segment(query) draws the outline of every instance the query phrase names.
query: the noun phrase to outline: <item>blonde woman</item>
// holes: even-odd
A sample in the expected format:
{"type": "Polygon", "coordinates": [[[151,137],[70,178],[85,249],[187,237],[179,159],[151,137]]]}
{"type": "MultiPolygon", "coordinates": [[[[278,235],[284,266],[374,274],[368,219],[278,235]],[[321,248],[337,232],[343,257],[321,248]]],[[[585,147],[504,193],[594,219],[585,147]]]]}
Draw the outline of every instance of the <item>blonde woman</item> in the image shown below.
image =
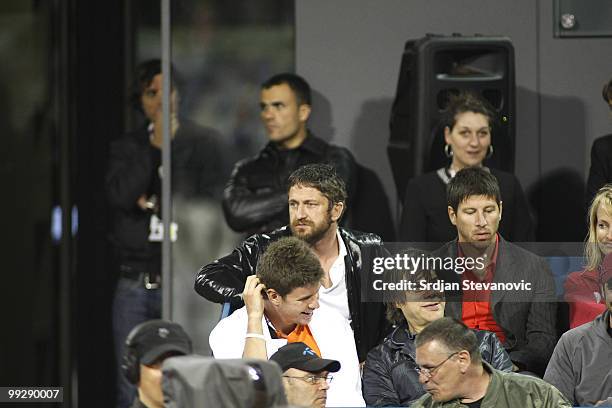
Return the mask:
{"type": "Polygon", "coordinates": [[[570,329],[591,321],[605,310],[606,306],[601,291],[602,276],[606,273],[606,269],[612,268],[612,256],[607,257],[612,251],[612,184],[607,184],[598,191],[593,200],[588,211],[589,225],[589,230],[585,245],[586,266],[583,271],[574,272],[568,275],[565,285],[565,300],[570,304],[570,329]]]}

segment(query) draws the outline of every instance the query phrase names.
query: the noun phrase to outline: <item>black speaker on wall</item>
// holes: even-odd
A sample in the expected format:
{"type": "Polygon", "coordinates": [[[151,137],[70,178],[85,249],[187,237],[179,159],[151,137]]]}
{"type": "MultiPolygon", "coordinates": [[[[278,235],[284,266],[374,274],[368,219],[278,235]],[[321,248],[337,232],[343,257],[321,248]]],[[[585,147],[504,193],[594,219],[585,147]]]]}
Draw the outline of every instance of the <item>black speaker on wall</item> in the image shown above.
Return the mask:
{"type": "Polygon", "coordinates": [[[493,155],[485,161],[485,165],[510,172],[514,172],[515,136],[515,88],[514,49],[510,40],[506,37],[464,36],[455,34],[451,36],[429,35],[419,39],[407,41],[402,58],[397,88],[390,119],[390,141],[387,149],[398,195],[403,200],[407,182],[414,176],[449,165],[450,161],[444,154],[444,132],[439,123],[450,94],[466,90],[477,93],[490,102],[497,114],[497,121],[493,124],[492,135],[493,155]]]}

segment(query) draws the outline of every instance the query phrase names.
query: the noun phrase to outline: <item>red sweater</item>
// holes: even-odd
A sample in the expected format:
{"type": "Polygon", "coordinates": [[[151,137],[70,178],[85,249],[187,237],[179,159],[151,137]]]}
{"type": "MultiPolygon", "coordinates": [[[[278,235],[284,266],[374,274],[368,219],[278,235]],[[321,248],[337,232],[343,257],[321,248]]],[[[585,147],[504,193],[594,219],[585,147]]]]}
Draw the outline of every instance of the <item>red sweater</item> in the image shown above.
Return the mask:
{"type": "Polygon", "coordinates": [[[603,312],[606,308],[601,295],[599,279],[597,270],[584,270],[570,273],[567,278],[564,285],[565,289],[565,300],[569,303],[570,319],[570,329],[591,321],[603,312]]]}

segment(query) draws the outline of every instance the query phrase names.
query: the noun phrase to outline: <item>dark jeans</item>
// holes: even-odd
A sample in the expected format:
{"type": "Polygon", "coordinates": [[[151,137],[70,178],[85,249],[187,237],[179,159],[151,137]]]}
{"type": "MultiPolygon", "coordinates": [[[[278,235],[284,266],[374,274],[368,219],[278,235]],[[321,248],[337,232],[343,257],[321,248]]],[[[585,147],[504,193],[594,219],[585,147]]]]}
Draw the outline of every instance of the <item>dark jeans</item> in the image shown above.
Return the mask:
{"type": "Polygon", "coordinates": [[[125,350],[125,341],[132,328],[145,321],[153,319],[159,319],[161,316],[161,289],[146,289],[141,281],[124,278],[120,278],[117,285],[113,302],[113,333],[117,365],[117,407],[122,408],[129,408],[131,405],[136,394],[136,387],[128,382],[123,373],[121,367],[125,350]]]}

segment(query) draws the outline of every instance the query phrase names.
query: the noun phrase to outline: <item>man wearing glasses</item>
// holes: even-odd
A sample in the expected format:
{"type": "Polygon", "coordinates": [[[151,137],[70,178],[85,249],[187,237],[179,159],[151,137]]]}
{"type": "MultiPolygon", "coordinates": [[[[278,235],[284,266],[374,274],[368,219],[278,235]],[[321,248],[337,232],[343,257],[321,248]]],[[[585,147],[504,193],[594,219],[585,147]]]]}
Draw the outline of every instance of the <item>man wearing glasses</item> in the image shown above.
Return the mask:
{"type": "Polygon", "coordinates": [[[293,343],[304,343],[318,356],[339,361],[341,365],[327,393],[326,406],[352,407],[365,405],[361,392],[360,370],[353,333],[348,322],[336,309],[319,302],[319,292],[323,271],[317,257],[303,240],[295,237],[284,237],[270,244],[257,264],[257,274],[247,277],[243,294],[245,306],[219,322],[210,334],[209,344],[215,358],[245,358],[268,359],[281,347],[293,343]]]}
{"type": "Polygon", "coordinates": [[[555,388],[539,378],[515,373],[502,372],[493,368],[481,359],[475,334],[462,323],[451,318],[443,318],[429,324],[416,338],[416,358],[420,380],[427,392],[410,407],[432,407],[509,408],[515,407],[530,408],[556,408],[572,406],[566,398],[555,388]]]}
{"type": "Polygon", "coordinates": [[[288,344],[280,348],[270,359],[278,364],[283,372],[283,384],[289,405],[300,407],[324,407],[327,399],[327,391],[333,378],[330,372],[337,372],[341,366],[337,360],[323,359],[304,343],[299,342],[288,344]]]}
{"type": "MultiPolygon", "coordinates": [[[[423,395],[425,390],[419,380],[415,358],[415,337],[429,324],[444,317],[445,301],[444,292],[436,291],[383,291],[383,299],[387,306],[387,318],[396,328],[386,337],[382,343],[370,351],[363,368],[363,395],[368,406],[406,406],[423,395]]],[[[508,355],[494,333],[482,330],[474,330],[482,359],[496,369],[503,371],[512,371],[512,363],[508,355]]],[[[383,277],[388,282],[411,282],[418,286],[420,282],[434,283],[439,281],[434,270],[423,268],[408,270],[389,270],[383,277]]],[[[403,253],[412,258],[417,258],[424,253],[418,250],[408,250],[403,253]]]]}

